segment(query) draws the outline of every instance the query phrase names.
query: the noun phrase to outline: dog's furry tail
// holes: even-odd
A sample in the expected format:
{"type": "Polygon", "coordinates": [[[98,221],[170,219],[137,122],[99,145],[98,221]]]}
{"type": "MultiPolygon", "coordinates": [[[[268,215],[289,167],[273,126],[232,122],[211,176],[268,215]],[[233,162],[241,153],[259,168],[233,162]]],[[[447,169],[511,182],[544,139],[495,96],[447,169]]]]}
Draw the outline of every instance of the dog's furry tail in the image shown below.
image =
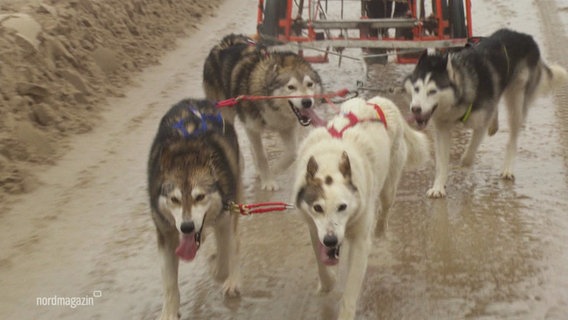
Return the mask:
{"type": "Polygon", "coordinates": [[[568,72],[562,66],[555,64],[551,65],[547,65],[541,61],[541,65],[543,73],[537,89],[539,95],[546,95],[550,93],[554,89],[559,87],[568,81],[568,72]]]}
{"type": "Polygon", "coordinates": [[[402,121],[403,131],[403,136],[406,143],[408,152],[407,157],[406,168],[416,168],[421,166],[425,164],[430,161],[430,143],[426,135],[426,134],[413,129],[406,121],[402,121]]]}

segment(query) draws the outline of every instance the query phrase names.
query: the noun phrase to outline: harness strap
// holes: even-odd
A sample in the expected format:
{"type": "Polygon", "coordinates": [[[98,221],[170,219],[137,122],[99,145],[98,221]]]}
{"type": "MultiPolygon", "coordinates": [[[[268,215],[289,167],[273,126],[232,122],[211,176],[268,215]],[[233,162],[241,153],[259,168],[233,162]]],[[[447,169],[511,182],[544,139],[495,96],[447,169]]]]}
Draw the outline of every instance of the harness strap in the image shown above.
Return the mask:
{"type": "Polygon", "coordinates": [[[203,134],[208,131],[208,126],[207,121],[214,123],[222,124],[223,133],[225,130],[225,124],[223,119],[221,113],[211,114],[203,114],[197,110],[193,106],[189,106],[189,110],[200,119],[200,123],[195,129],[194,131],[190,132],[187,129],[186,123],[188,119],[181,119],[172,125],[173,128],[180,130],[184,138],[195,137],[203,134]]]}
{"type": "Polygon", "coordinates": [[[388,130],[386,118],[382,109],[376,104],[366,103],[369,105],[373,105],[375,110],[376,111],[379,118],[382,123],[384,124],[386,130],[387,128],[388,130]]]}
{"type": "Polygon", "coordinates": [[[345,126],[339,131],[334,127],[332,126],[328,128],[328,131],[333,138],[339,139],[343,137],[343,133],[348,129],[354,127],[358,122],[377,121],[382,122],[386,129],[388,128],[387,125],[386,118],[383,111],[377,104],[367,103],[369,105],[373,106],[375,111],[377,114],[377,119],[366,119],[360,120],[356,115],[351,112],[343,115],[349,119],[349,123],[345,126]]]}
{"type": "Polygon", "coordinates": [[[283,211],[294,208],[294,206],[290,204],[282,202],[266,202],[247,204],[242,204],[230,201],[225,204],[224,209],[232,213],[239,214],[245,216],[249,216],[255,214],[260,214],[270,212],[283,211]]]}
{"type": "Polygon", "coordinates": [[[349,119],[349,124],[344,127],[339,131],[334,127],[333,126],[329,128],[328,127],[328,131],[332,137],[337,138],[342,138],[344,132],[351,127],[352,127],[360,121],[354,114],[350,112],[350,113],[343,115],[349,119]]]}

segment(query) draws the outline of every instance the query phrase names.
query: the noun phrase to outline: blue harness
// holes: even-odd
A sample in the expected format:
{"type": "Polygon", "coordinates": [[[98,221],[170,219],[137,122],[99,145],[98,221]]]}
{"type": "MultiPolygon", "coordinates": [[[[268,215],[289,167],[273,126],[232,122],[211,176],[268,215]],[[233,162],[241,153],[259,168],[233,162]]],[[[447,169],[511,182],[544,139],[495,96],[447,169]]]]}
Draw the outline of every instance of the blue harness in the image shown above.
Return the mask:
{"type": "Polygon", "coordinates": [[[182,119],[172,125],[174,129],[180,130],[184,138],[197,137],[207,132],[208,128],[208,122],[215,124],[220,124],[222,128],[224,134],[225,128],[224,120],[222,117],[221,113],[213,114],[203,114],[197,110],[193,106],[189,106],[189,110],[201,120],[197,127],[192,132],[188,132],[186,124],[188,119],[182,119]]]}

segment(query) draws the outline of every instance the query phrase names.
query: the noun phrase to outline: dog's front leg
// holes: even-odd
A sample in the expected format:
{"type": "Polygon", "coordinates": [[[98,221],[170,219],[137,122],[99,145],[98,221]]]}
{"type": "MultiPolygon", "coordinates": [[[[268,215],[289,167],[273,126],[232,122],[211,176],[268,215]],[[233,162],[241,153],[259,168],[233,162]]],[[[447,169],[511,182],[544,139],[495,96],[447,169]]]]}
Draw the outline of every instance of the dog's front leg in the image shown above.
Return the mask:
{"type": "Polygon", "coordinates": [[[310,225],[310,235],[315,256],[317,264],[319,277],[319,282],[317,290],[317,294],[322,294],[330,292],[334,288],[336,279],[334,274],[330,268],[326,266],[322,263],[320,259],[319,244],[319,239],[315,225],[310,225]]]}
{"type": "Polygon", "coordinates": [[[266,156],[262,142],[261,134],[258,132],[250,129],[246,129],[245,131],[250,141],[253,155],[258,170],[261,183],[261,189],[265,190],[274,191],[278,190],[279,187],[271,173],[268,165],[268,161],[266,156]]]}
{"type": "Polygon", "coordinates": [[[217,246],[217,251],[216,264],[214,268],[214,275],[217,280],[224,280],[223,289],[223,294],[230,297],[234,297],[239,295],[240,277],[239,254],[239,245],[237,233],[238,214],[226,212],[218,218],[214,229],[217,246]]]}
{"type": "Polygon", "coordinates": [[[370,245],[370,231],[368,229],[367,234],[358,236],[351,241],[351,245],[349,249],[349,256],[348,267],[345,290],[343,296],[339,311],[338,319],[343,320],[354,319],[355,317],[358,299],[366,272],[370,245]]]}
{"type": "Polygon", "coordinates": [[[287,169],[291,165],[295,158],[297,146],[297,131],[296,127],[291,128],[291,129],[283,131],[279,131],[279,134],[283,143],[285,147],[282,155],[276,166],[279,171],[283,171],[287,169]]]}
{"type": "Polygon", "coordinates": [[[433,198],[440,198],[446,196],[445,186],[447,181],[448,176],[450,152],[450,147],[451,133],[448,127],[436,125],[435,151],[436,167],[436,174],[433,186],[427,192],[427,196],[433,198]]]}
{"type": "Polygon", "coordinates": [[[161,270],[164,294],[162,310],[160,320],[175,320],[179,319],[180,294],[178,284],[178,270],[179,260],[175,253],[175,249],[179,240],[177,238],[177,234],[167,234],[169,235],[158,234],[158,245],[159,251],[162,256],[162,263],[161,270]]]}

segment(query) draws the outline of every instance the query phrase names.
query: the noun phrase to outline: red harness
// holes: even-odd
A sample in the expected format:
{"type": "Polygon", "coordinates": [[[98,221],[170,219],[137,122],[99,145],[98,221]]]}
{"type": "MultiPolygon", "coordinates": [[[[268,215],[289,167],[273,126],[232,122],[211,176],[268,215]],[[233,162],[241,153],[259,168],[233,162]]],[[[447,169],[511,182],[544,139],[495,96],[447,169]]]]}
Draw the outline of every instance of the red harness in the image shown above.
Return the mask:
{"type": "Polygon", "coordinates": [[[383,123],[386,129],[387,125],[386,118],[381,108],[376,104],[367,103],[368,105],[372,105],[377,113],[378,119],[365,119],[361,120],[354,114],[351,111],[343,116],[348,117],[349,123],[339,131],[334,127],[328,128],[328,131],[332,137],[340,139],[343,137],[343,133],[348,129],[355,126],[358,122],[375,121],[379,121],[383,123]]]}

